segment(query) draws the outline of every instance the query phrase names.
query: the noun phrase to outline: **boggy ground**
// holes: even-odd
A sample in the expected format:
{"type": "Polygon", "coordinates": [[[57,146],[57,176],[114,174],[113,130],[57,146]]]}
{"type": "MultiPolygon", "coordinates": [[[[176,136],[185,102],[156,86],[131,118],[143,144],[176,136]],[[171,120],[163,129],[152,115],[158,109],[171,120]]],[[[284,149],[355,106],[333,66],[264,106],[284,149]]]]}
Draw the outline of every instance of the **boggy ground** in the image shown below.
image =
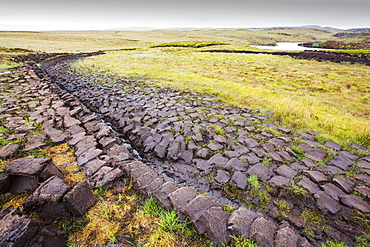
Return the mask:
{"type": "MultiPolygon", "coordinates": [[[[252,209],[270,222],[293,229],[296,234],[307,238],[312,245],[318,246],[328,238],[338,242],[342,241],[351,246],[355,245],[364,246],[369,243],[370,199],[370,156],[367,148],[353,143],[350,150],[345,150],[338,144],[331,142],[320,143],[319,134],[311,132],[298,133],[271,123],[268,116],[260,115],[258,110],[240,109],[221,104],[211,96],[162,88],[136,78],[121,78],[103,73],[99,74],[79,73],[71,69],[67,63],[61,63],[47,72],[57,84],[69,91],[83,102],[93,111],[97,112],[121,134],[129,140],[148,164],[167,181],[173,181],[177,184],[193,187],[199,193],[203,193],[231,210],[243,205],[252,209]]],[[[297,241],[296,246],[309,246],[308,242],[297,241]]],[[[268,247],[274,241],[267,237],[265,243],[268,247]]],[[[272,237],[276,228],[270,227],[272,237]]]]}

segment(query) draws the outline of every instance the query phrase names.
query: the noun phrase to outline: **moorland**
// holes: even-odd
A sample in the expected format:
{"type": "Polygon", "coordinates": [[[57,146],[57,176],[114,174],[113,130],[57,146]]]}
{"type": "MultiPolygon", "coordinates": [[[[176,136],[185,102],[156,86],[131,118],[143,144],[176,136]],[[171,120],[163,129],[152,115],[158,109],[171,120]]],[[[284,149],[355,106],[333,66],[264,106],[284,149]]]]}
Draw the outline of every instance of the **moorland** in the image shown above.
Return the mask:
{"type": "MultiPolygon", "coordinates": [[[[369,71],[367,66],[355,64],[341,64],[325,62],[298,60],[285,56],[231,54],[214,53],[210,54],[198,52],[204,50],[258,50],[249,45],[270,45],[279,42],[324,42],[329,40],[343,42],[358,42],[367,43],[369,39],[366,32],[360,35],[357,29],[345,31],[331,28],[321,28],[285,27],[285,28],[205,30],[200,29],[136,31],[97,31],[75,32],[1,32],[0,47],[15,48],[45,52],[82,52],[105,51],[106,55],[84,60],[76,66],[82,67],[87,66],[123,75],[131,75],[153,79],[156,83],[176,88],[193,90],[198,92],[215,94],[224,102],[274,112],[274,117],[285,125],[305,130],[316,131],[329,140],[334,140],[346,146],[352,141],[369,146],[369,84],[369,71]]],[[[367,49],[357,50],[345,49],[350,53],[370,53],[367,49]]],[[[2,56],[8,56],[12,54],[11,50],[1,52],[2,56]]],[[[6,66],[3,62],[0,66],[6,66]]]]}
{"type": "MultiPolygon", "coordinates": [[[[159,97],[159,105],[164,109],[184,106],[184,115],[176,117],[183,122],[191,120],[194,128],[199,125],[222,139],[249,147],[250,143],[242,143],[241,133],[247,117],[232,119],[223,111],[232,112],[239,110],[256,120],[252,125],[251,135],[255,134],[267,153],[275,153],[275,149],[267,151],[263,135],[274,137],[285,136],[282,140],[295,139],[290,154],[298,154],[291,161],[286,156],[281,160],[258,150],[253,150],[260,162],[256,165],[246,157],[239,157],[240,161],[249,163],[248,176],[245,195],[238,186],[214,182],[218,174],[236,174],[234,169],[225,168],[205,174],[206,181],[210,183],[210,190],[196,192],[205,194],[221,190],[231,204],[225,204],[223,209],[230,214],[239,203],[280,222],[288,219],[307,238],[318,246],[346,246],[341,241],[358,246],[365,246],[369,243],[368,214],[353,208],[350,222],[359,228],[342,238],[336,236],[342,232],[330,224],[339,218],[325,211],[336,203],[326,203],[318,207],[312,206],[318,200],[302,181],[311,180],[320,186],[324,184],[312,174],[321,171],[332,180],[332,171],[323,170],[341,151],[358,158],[343,174],[344,178],[356,183],[356,188],[368,187],[368,182],[359,178],[368,178],[367,169],[362,169],[359,164],[369,163],[359,158],[369,156],[370,138],[370,73],[369,66],[357,63],[296,58],[286,55],[273,55],[268,51],[255,48],[250,45],[273,45],[280,42],[304,42],[313,47],[331,45],[332,53],[345,53],[347,57],[360,56],[366,59],[370,53],[367,45],[370,41],[370,35],[367,29],[340,30],[331,28],[280,27],[257,29],[199,29],[134,31],[124,30],[66,32],[0,32],[0,73],[38,57],[37,64],[41,65],[42,57],[56,57],[74,53],[102,51],[101,55],[85,57],[68,64],[48,72],[64,88],[71,88],[71,92],[107,120],[112,114],[103,108],[115,97],[121,102],[142,99],[148,104],[159,97]],[[308,171],[297,168],[298,174],[287,188],[274,188],[274,176],[269,180],[252,175],[252,167],[262,164],[273,172],[279,166],[307,159],[315,161],[308,171]],[[325,158],[313,156],[303,156],[305,152],[310,153],[312,147],[302,151],[302,143],[298,142],[297,133],[302,133],[303,139],[309,137],[308,143],[326,153],[325,158]],[[209,106],[202,108],[199,97],[211,102],[209,106]],[[297,215],[303,223],[301,227],[293,220],[297,215]],[[213,120],[225,122],[223,127],[214,124],[213,120]],[[225,132],[224,127],[235,128],[235,131],[225,132]],[[177,101],[168,98],[168,94],[177,96],[177,101]],[[239,198],[254,198],[253,203],[239,198]],[[331,146],[327,143],[334,143],[341,146],[337,151],[337,145],[331,146]],[[280,198],[285,192],[291,196],[280,198]],[[274,209],[278,210],[278,215],[273,216],[274,209]],[[254,114],[264,116],[259,120],[254,114]],[[301,198],[303,205],[298,205],[301,198]],[[24,56],[38,53],[29,57],[24,56]]],[[[192,225],[179,221],[175,211],[166,211],[151,198],[144,200],[132,189],[132,184],[126,177],[120,192],[99,187],[93,190],[99,201],[88,213],[86,220],[74,221],[59,219],[54,222],[67,232],[69,246],[82,246],[102,244],[128,238],[133,246],[182,246],[213,246],[208,237],[198,235],[192,225]]],[[[74,147],[49,142],[50,146],[31,153],[22,151],[10,159],[1,159],[1,169],[16,158],[51,156],[65,176],[79,181],[81,173],[72,153],[76,151],[74,147]],[[64,159],[74,165],[72,171],[66,171],[62,164],[64,159]]],[[[217,148],[204,141],[199,143],[194,152],[200,149],[210,149],[215,156],[230,152],[233,147],[224,144],[217,148]]],[[[20,205],[29,195],[14,196],[8,193],[0,196],[1,208],[11,205],[20,205]]],[[[177,160],[160,157],[160,149],[140,154],[148,161],[176,164],[177,160]]],[[[150,111],[144,113],[146,117],[141,117],[141,112],[132,112],[120,128],[127,128],[139,116],[143,125],[153,120],[153,127],[156,120],[149,118],[150,111]]],[[[184,142],[197,144],[194,137],[186,135],[186,130],[178,129],[170,122],[173,129],[166,131],[176,136],[183,136],[184,142]]],[[[258,246],[254,241],[233,236],[232,246],[258,246]]],[[[2,103],[15,94],[22,100],[22,93],[10,92],[13,87],[9,83],[4,86],[2,103]]],[[[143,145],[139,137],[129,134],[135,130],[130,128],[126,136],[139,151],[143,145]]],[[[26,139],[9,141],[2,137],[1,148],[10,143],[24,145],[26,139]]],[[[14,131],[7,127],[8,121],[3,118],[1,127],[6,137],[14,131]]],[[[353,189],[347,194],[359,196],[366,202],[368,194],[353,189]]],[[[43,126],[26,118],[28,123],[42,133],[43,126]]],[[[22,101],[19,106],[24,110],[28,105],[22,101]]],[[[163,115],[161,119],[166,121],[173,118],[163,115]]],[[[117,105],[112,111],[120,111],[117,105]]],[[[19,117],[15,111],[11,117],[19,117]]]]}

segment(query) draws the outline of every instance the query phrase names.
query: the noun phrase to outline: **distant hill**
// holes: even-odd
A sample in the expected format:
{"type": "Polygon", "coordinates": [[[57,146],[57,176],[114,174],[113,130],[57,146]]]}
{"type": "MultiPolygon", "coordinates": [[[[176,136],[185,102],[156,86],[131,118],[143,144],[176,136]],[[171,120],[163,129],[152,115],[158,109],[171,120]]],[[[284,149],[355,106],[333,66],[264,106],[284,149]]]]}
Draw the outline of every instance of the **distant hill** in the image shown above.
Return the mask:
{"type": "Polygon", "coordinates": [[[303,25],[305,26],[301,26],[299,27],[308,28],[322,28],[329,29],[340,30],[344,30],[342,29],[331,27],[327,27],[329,26],[325,27],[318,25],[303,25]]]}
{"type": "Polygon", "coordinates": [[[356,33],[370,33],[370,28],[352,28],[354,29],[349,29],[345,31],[356,33]]]}
{"type": "Polygon", "coordinates": [[[340,32],[332,36],[341,38],[348,37],[354,37],[358,36],[363,37],[370,37],[370,28],[354,28],[352,29],[344,30],[344,32],[340,32]]]}
{"type": "Polygon", "coordinates": [[[204,30],[211,30],[216,28],[196,28],[192,27],[186,28],[160,28],[142,27],[128,27],[126,28],[110,29],[102,30],[105,31],[145,31],[156,31],[160,30],[167,31],[187,31],[204,30]]]}
{"type": "Polygon", "coordinates": [[[256,27],[234,28],[222,28],[200,27],[193,27],[179,28],[163,28],[141,27],[128,27],[124,28],[108,29],[102,31],[153,31],[157,30],[174,31],[181,31],[210,30],[238,30],[236,29],[243,30],[241,29],[248,30],[252,30],[250,29],[259,30],[281,30],[301,28],[308,29],[329,29],[333,31],[338,31],[358,33],[370,32],[370,28],[360,28],[342,29],[328,26],[312,25],[305,25],[301,26],[294,26],[260,27],[256,27]]]}

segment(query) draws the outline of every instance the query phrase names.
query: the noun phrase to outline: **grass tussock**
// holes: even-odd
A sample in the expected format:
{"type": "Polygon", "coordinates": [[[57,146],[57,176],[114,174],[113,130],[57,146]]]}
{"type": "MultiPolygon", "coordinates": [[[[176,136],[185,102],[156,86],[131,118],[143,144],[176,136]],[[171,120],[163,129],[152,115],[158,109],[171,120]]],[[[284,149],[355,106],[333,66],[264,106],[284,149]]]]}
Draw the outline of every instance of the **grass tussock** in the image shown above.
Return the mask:
{"type": "Polygon", "coordinates": [[[245,236],[241,236],[237,237],[238,236],[232,236],[232,245],[230,246],[239,247],[260,247],[259,245],[252,240],[251,239],[247,239],[245,236]]]}
{"type": "Polygon", "coordinates": [[[336,242],[331,240],[327,240],[325,244],[324,242],[322,245],[322,247],[347,247],[347,245],[345,243],[341,242],[336,242]]]}
{"type": "Polygon", "coordinates": [[[57,166],[64,176],[64,180],[68,185],[73,186],[79,182],[85,180],[85,175],[80,169],[76,161],[76,158],[74,154],[74,150],[69,147],[67,143],[64,143],[59,145],[51,147],[45,147],[45,151],[52,159],[52,163],[57,166]]]}
{"type": "Polygon", "coordinates": [[[195,230],[187,223],[181,222],[178,217],[176,211],[166,211],[151,198],[142,203],[140,198],[136,194],[131,192],[130,186],[126,186],[119,195],[114,195],[111,190],[107,191],[100,189],[96,190],[99,200],[97,204],[87,211],[85,224],[77,230],[71,231],[68,240],[69,246],[95,246],[100,244],[115,243],[119,242],[118,236],[122,236],[135,246],[156,247],[205,246],[213,246],[210,242],[203,237],[198,235],[195,230]]]}
{"type": "Polygon", "coordinates": [[[320,211],[316,208],[311,209],[305,208],[304,207],[303,213],[302,211],[301,217],[303,220],[305,225],[303,231],[308,237],[314,237],[316,233],[321,232],[327,227],[324,217],[320,211]]]}
{"type": "Polygon", "coordinates": [[[184,222],[180,220],[175,210],[166,211],[159,204],[155,202],[153,198],[149,198],[144,203],[141,210],[139,209],[135,214],[130,225],[127,230],[129,231],[132,238],[137,240],[138,246],[153,247],[162,247],[199,246],[214,246],[202,236],[198,236],[193,226],[188,222],[184,222]]]}
{"type": "Polygon", "coordinates": [[[256,108],[275,113],[273,118],[288,127],[296,128],[300,131],[311,130],[335,138],[342,144],[346,146],[352,141],[370,147],[370,111],[368,105],[370,100],[367,95],[370,91],[369,81],[370,75],[368,66],[353,64],[342,64],[294,59],[290,57],[259,54],[233,54],[199,53],[194,50],[175,50],[171,51],[149,50],[135,50],[137,51],[113,52],[102,56],[89,58],[75,65],[82,70],[88,67],[94,66],[103,70],[121,75],[142,76],[153,79],[157,84],[182,90],[191,90],[201,93],[216,94],[221,101],[240,107],[256,108]]]}
{"type": "Polygon", "coordinates": [[[83,228],[69,236],[68,241],[70,245],[89,246],[95,246],[100,244],[104,244],[110,241],[115,243],[116,239],[116,235],[122,228],[121,224],[127,221],[135,210],[138,199],[135,195],[131,195],[124,192],[118,196],[113,195],[112,191],[103,191],[99,200],[96,205],[89,209],[86,215],[87,224],[83,228]]]}
{"type": "Polygon", "coordinates": [[[7,69],[15,67],[20,65],[20,64],[9,61],[11,60],[7,60],[5,61],[0,61],[0,73],[1,73],[7,70],[7,69]]]}
{"type": "Polygon", "coordinates": [[[6,193],[4,194],[0,194],[0,211],[5,209],[11,206],[16,207],[14,208],[21,207],[23,202],[30,196],[30,193],[14,194],[10,193],[6,193]]]}
{"type": "Polygon", "coordinates": [[[14,56],[28,53],[33,51],[24,49],[17,48],[10,48],[0,47],[0,74],[9,68],[15,67],[21,65],[15,62],[11,59],[13,55],[14,56]]]}
{"type": "Polygon", "coordinates": [[[84,173],[82,172],[79,172],[75,173],[69,174],[64,177],[64,180],[68,185],[73,187],[74,186],[79,182],[84,180],[86,179],[84,173]]]}

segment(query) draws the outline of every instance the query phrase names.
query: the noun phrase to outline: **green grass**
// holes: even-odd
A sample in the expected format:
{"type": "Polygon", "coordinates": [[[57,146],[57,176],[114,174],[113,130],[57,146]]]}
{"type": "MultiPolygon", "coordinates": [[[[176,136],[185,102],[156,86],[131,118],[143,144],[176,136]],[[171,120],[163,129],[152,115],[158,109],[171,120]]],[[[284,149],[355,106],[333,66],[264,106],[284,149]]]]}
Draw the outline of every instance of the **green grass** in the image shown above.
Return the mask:
{"type": "Polygon", "coordinates": [[[352,211],[351,209],[351,220],[357,224],[359,229],[367,233],[370,233],[370,214],[368,213],[363,213],[357,210],[353,209],[352,211]]]}
{"type": "Polygon", "coordinates": [[[0,73],[1,73],[10,68],[18,66],[20,65],[17,63],[15,63],[10,61],[2,62],[0,60],[0,73]]]}
{"type": "Polygon", "coordinates": [[[356,246],[359,247],[363,247],[370,246],[370,237],[363,235],[359,235],[361,236],[357,236],[356,239],[356,244],[357,242],[356,246]]]}
{"type": "Polygon", "coordinates": [[[282,122],[284,126],[297,129],[301,131],[310,130],[337,139],[342,145],[347,146],[353,141],[366,146],[370,146],[369,100],[367,95],[370,91],[369,81],[370,73],[367,66],[355,64],[341,64],[294,59],[290,57],[259,54],[234,54],[200,53],[191,48],[169,48],[165,50],[143,49],[132,51],[112,52],[102,56],[93,57],[76,64],[77,68],[83,69],[92,66],[121,75],[139,76],[153,79],[157,84],[182,90],[192,90],[200,93],[215,94],[220,101],[240,107],[256,108],[274,112],[273,119],[282,122]],[[295,91],[286,90],[294,86],[295,91]]]}
{"type": "Polygon", "coordinates": [[[230,214],[231,214],[234,209],[234,207],[230,205],[224,205],[223,208],[224,211],[230,214]]]}
{"type": "Polygon", "coordinates": [[[143,203],[143,209],[134,217],[141,220],[143,226],[147,225],[152,227],[146,230],[144,234],[138,234],[134,232],[132,237],[137,240],[137,243],[140,247],[142,242],[146,246],[213,246],[213,245],[206,236],[199,236],[190,221],[185,222],[180,220],[175,209],[167,211],[162,206],[155,202],[151,196],[143,203]],[[194,243],[194,238],[198,239],[194,243]],[[189,241],[189,239],[193,239],[189,241]]]}
{"type": "Polygon", "coordinates": [[[50,157],[50,153],[48,153],[45,149],[37,148],[39,149],[35,149],[25,152],[21,152],[20,156],[21,154],[22,158],[23,156],[29,158],[35,158],[46,157],[50,157]]]}
{"type": "MultiPolygon", "coordinates": [[[[189,136],[185,137],[184,141],[186,142],[184,143],[188,143],[192,140],[192,136],[189,136]]],[[[173,131],[175,132],[174,129],[173,131]]],[[[171,132],[171,131],[170,130],[170,132],[171,132]]],[[[174,133],[173,132],[173,134],[174,134],[174,133]]]]}
{"type": "Polygon", "coordinates": [[[143,213],[151,215],[155,217],[159,217],[165,213],[165,212],[162,206],[157,203],[156,203],[152,197],[150,197],[150,198],[146,200],[143,206],[143,213]]]}
{"type": "MultiPolygon", "coordinates": [[[[248,183],[252,186],[251,187],[250,189],[244,192],[238,189],[235,185],[229,184],[223,186],[223,189],[227,198],[231,199],[235,199],[236,198],[247,205],[252,208],[258,207],[259,208],[266,209],[271,200],[271,199],[270,195],[266,192],[264,188],[260,186],[257,175],[252,175],[247,178],[248,183]],[[254,204],[250,201],[245,199],[246,195],[247,195],[253,198],[253,199],[258,198],[258,204],[256,205],[254,204]]],[[[265,184],[264,187],[268,190],[267,186],[265,184]]]]}
{"type": "Polygon", "coordinates": [[[266,167],[269,167],[270,163],[271,165],[272,159],[266,156],[264,156],[261,162],[263,165],[264,163],[266,167]]]}
{"type": "Polygon", "coordinates": [[[83,226],[82,221],[74,221],[70,218],[59,218],[54,221],[53,221],[52,225],[57,225],[59,226],[61,230],[67,232],[64,234],[68,235],[72,234],[83,229],[83,226]]]}
{"type": "Polygon", "coordinates": [[[290,193],[290,194],[294,196],[298,196],[309,197],[309,195],[310,195],[308,191],[301,187],[297,185],[296,184],[296,183],[292,180],[289,186],[287,188],[286,186],[286,191],[290,193]]]}
{"type": "Polygon", "coordinates": [[[258,190],[260,186],[259,184],[258,177],[255,175],[251,175],[253,176],[249,176],[247,179],[248,183],[255,189],[258,190]]]}
{"type": "Polygon", "coordinates": [[[2,137],[0,137],[0,148],[1,148],[5,146],[10,143],[21,145],[22,145],[28,140],[24,139],[18,139],[10,141],[2,137]]]}
{"type": "Polygon", "coordinates": [[[44,132],[44,130],[40,128],[37,128],[36,130],[29,133],[29,135],[34,135],[44,132]]]}
{"type": "Polygon", "coordinates": [[[244,236],[232,236],[232,246],[237,247],[261,247],[257,244],[252,240],[248,239],[244,236]]]}
{"type": "Polygon", "coordinates": [[[218,126],[210,126],[211,129],[212,127],[217,135],[221,135],[224,136],[225,134],[225,133],[224,129],[218,126]]]}
{"type": "Polygon", "coordinates": [[[116,239],[116,235],[122,228],[121,222],[125,220],[129,221],[136,208],[138,198],[130,193],[125,186],[124,191],[117,197],[113,195],[112,191],[108,191],[101,189],[94,191],[100,195],[97,203],[87,211],[84,225],[75,231],[69,232],[68,241],[68,245],[71,246],[81,244],[81,246],[94,246],[107,243],[109,241],[116,239]]]}
{"type": "Polygon", "coordinates": [[[171,210],[171,211],[164,213],[161,218],[162,220],[162,221],[159,226],[160,229],[164,231],[175,232],[179,231],[185,228],[186,226],[186,224],[180,221],[177,214],[176,210],[171,210]]]}
{"type": "Polygon", "coordinates": [[[325,244],[322,244],[322,247],[347,247],[347,245],[345,243],[341,242],[335,242],[331,240],[327,240],[325,244]]]}
{"type": "Polygon", "coordinates": [[[305,153],[302,149],[296,146],[291,146],[293,147],[290,147],[292,151],[294,151],[296,153],[301,155],[305,153]]]}
{"type": "Polygon", "coordinates": [[[325,224],[325,220],[323,214],[316,208],[311,209],[307,208],[304,208],[301,217],[303,220],[305,224],[303,231],[309,237],[313,237],[315,236],[315,232],[319,232],[323,231],[326,226],[325,224]]]}
{"type": "Polygon", "coordinates": [[[287,201],[283,200],[278,200],[277,203],[278,212],[279,216],[280,219],[284,219],[288,217],[289,216],[287,216],[290,211],[291,211],[291,207],[288,203],[287,201]]]}
{"type": "Polygon", "coordinates": [[[345,171],[345,175],[348,177],[356,178],[356,175],[361,173],[361,171],[362,167],[356,164],[353,165],[348,169],[345,171]]]}
{"type": "Polygon", "coordinates": [[[11,133],[15,131],[10,129],[9,129],[3,126],[0,126],[0,132],[1,134],[6,133],[11,133]]]}
{"type": "MultiPolygon", "coordinates": [[[[12,49],[1,47],[0,48],[0,73],[1,73],[10,68],[15,67],[20,65],[19,63],[15,63],[11,58],[14,56],[22,54],[26,54],[33,51],[29,50],[21,49],[18,48],[12,49]]],[[[1,43],[2,39],[0,37],[0,45],[1,43]]]]}

